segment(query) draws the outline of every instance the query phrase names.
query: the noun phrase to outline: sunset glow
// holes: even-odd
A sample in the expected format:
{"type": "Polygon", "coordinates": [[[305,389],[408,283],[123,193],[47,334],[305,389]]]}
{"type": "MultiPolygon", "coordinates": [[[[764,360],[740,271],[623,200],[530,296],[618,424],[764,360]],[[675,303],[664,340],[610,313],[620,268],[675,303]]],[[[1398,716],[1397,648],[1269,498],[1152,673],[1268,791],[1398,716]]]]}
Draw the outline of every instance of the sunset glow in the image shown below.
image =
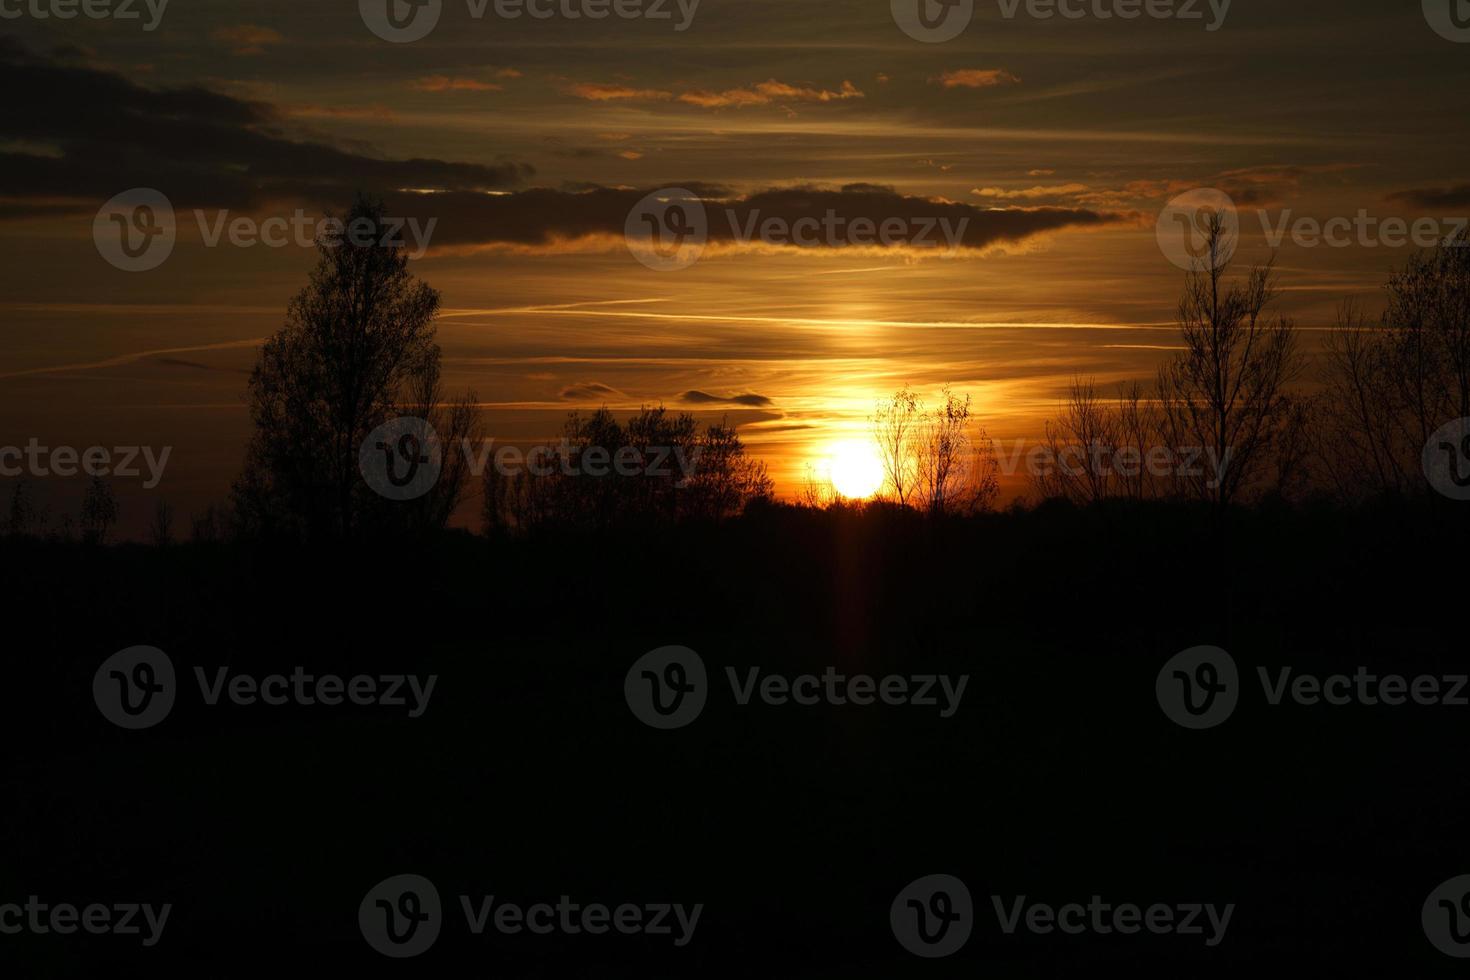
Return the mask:
{"type": "Polygon", "coordinates": [[[876,449],[871,441],[849,440],[831,445],[827,462],[833,488],[844,497],[851,499],[866,499],[871,497],[881,488],[884,478],[883,466],[876,449]]]}

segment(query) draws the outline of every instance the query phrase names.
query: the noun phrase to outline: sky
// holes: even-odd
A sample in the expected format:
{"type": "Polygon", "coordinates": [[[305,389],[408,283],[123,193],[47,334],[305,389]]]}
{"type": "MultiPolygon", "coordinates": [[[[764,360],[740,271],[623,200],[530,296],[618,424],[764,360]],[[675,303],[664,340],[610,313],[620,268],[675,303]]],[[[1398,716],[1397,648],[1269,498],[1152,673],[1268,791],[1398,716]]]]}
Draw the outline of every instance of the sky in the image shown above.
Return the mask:
{"type": "MultiPolygon", "coordinates": [[[[1228,195],[1240,217],[1236,272],[1275,256],[1280,301],[1312,352],[1342,300],[1378,308],[1384,278],[1414,252],[1382,222],[1399,217],[1448,234],[1470,210],[1463,97],[1470,58],[1470,3],[1454,0],[1317,0],[985,2],[925,8],[956,36],[930,42],[914,38],[916,0],[646,0],[617,2],[646,16],[590,18],[599,0],[533,0],[548,17],[510,19],[468,0],[394,9],[416,40],[392,40],[385,0],[295,2],[131,1],[114,16],[59,19],[53,0],[0,0],[0,69],[7,83],[0,128],[0,445],[172,447],[160,486],[116,480],[125,530],[139,531],[160,494],[186,514],[225,497],[249,433],[244,390],[259,342],[277,329],[315,259],[303,243],[245,245],[267,220],[343,212],[361,189],[416,225],[414,272],[443,293],[439,337],[449,389],[475,391],[497,442],[551,438],[568,411],[660,405],[732,422],[788,494],[834,441],[864,434],[876,400],[907,383],[932,401],[944,384],[970,395],[989,434],[1004,441],[1037,437],[1076,375],[1112,383],[1152,377],[1177,341],[1172,317],[1185,274],[1157,232],[1161,212],[1179,193],[1210,187],[1228,195]],[[703,204],[702,251],[692,264],[640,262],[625,233],[630,217],[692,199],[703,204]],[[106,208],[144,192],[172,213],[173,250],[146,270],[118,268],[106,208]],[[831,212],[845,223],[794,245],[761,226],[831,212]],[[878,245],[858,234],[854,219],[898,219],[906,231],[878,245]],[[1300,220],[1356,220],[1335,243],[1315,241],[1300,220]]],[[[38,482],[57,511],[76,510],[82,482],[55,476],[38,482]]]]}

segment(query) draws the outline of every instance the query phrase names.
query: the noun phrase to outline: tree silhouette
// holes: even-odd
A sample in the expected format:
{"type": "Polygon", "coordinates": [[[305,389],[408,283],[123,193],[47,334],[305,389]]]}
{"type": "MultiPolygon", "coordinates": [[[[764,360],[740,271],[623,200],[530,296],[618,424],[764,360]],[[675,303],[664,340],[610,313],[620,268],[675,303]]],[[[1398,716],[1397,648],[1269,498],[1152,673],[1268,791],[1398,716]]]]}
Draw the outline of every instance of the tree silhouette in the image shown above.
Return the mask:
{"type": "Polygon", "coordinates": [[[1190,274],[1176,314],[1185,348],[1158,372],[1158,392],[1164,438],[1174,451],[1205,450],[1219,466],[1174,468],[1184,492],[1224,510],[1246,490],[1256,488],[1283,442],[1292,419],[1292,399],[1286,390],[1301,369],[1293,323],[1281,317],[1270,319],[1265,311],[1275,296],[1272,265],[1253,268],[1244,284],[1223,282],[1231,247],[1220,214],[1208,219],[1206,260],[1190,274]]]}
{"type": "Polygon", "coordinates": [[[241,528],[249,533],[317,539],[354,537],[368,527],[408,524],[441,528],[464,492],[466,470],[460,453],[444,451],[445,470],[428,497],[395,509],[372,491],[359,474],[359,452],[366,436],[383,422],[415,412],[432,422],[449,423],[438,435],[449,450],[475,426],[474,395],[442,411],[438,351],[434,338],[440,294],[407,271],[408,256],[400,243],[390,241],[382,205],[359,196],[338,228],[330,228],[318,240],[318,261],[308,284],[291,302],[284,327],[265,344],[249,382],[250,413],[256,429],[234,489],[234,505],[241,528]]]}

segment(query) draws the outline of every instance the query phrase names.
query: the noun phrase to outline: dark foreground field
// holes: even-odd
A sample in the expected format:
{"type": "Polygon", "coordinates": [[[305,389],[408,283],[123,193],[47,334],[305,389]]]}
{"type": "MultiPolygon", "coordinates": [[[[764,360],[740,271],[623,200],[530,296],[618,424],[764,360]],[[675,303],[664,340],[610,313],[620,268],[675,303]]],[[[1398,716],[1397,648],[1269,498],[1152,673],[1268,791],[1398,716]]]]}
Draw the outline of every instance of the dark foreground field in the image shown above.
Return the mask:
{"type": "Polygon", "coordinates": [[[1267,705],[1255,669],[1449,675],[1465,673],[1464,527],[1389,508],[1359,515],[1269,509],[1238,515],[1222,535],[1200,514],[1162,507],[1112,513],[1061,508],[934,523],[898,514],[764,510],[720,527],[504,543],[455,534],[411,548],[383,545],[330,555],[233,545],[98,549],[20,541],[0,542],[7,624],[0,902],[173,903],[161,941],[145,949],[140,936],[0,936],[7,977],[264,975],[563,977],[1073,976],[1108,967],[1136,976],[1238,975],[1263,965],[1318,975],[1450,976],[1460,965],[1429,944],[1420,909],[1440,882],[1470,871],[1468,706],[1267,705]],[[255,673],[438,674],[422,717],[387,706],[206,706],[193,679],[194,667],[255,673]],[[724,674],[757,666],[773,672],[970,676],[959,711],[909,705],[736,705],[724,674]],[[458,896],[511,903],[703,904],[690,942],[667,935],[470,934],[458,896]],[[1003,932],[991,899],[1036,903],[1235,904],[1223,941],[1192,935],[1003,932]],[[1241,667],[1240,707],[1222,726],[1191,732],[1168,720],[1155,695],[1155,679],[1170,656],[1203,643],[1225,647],[1241,667]],[[688,728],[661,732],[639,722],[624,699],[624,678],[636,658],[666,644],[697,650],[713,681],[707,708],[688,728]],[[142,643],[165,650],[179,673],[179,699],[165,721],[139,732],[113,726],[93,703],[93,675],[111,653],[142,643]],[[974,896],[973,935],[948,959],[920,959],[902,948],[889,925],[890,904],[908,883],[933,873],[958,876],[974,896]],[[415,959],[391,960],[370,949],[357,918],[368,889],[399,873],[431,879],[444,903],[439,941],[415,959]]]}

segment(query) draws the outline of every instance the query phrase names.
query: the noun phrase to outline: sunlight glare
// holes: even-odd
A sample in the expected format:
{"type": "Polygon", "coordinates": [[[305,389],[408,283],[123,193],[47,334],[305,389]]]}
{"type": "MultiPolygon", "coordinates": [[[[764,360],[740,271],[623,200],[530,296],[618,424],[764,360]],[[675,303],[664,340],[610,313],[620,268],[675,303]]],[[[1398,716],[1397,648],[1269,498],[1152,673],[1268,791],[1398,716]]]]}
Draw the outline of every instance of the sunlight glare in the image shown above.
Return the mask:
{"type": "Polygon", "coordinates": [[[871,497],[881,488],[884,478],[883,467],[875,446],[871,442],[855,440],[833,444],[830,451],[830,473],[832,485],[842,496],[853,499],[865,499],[871,497]]]}

